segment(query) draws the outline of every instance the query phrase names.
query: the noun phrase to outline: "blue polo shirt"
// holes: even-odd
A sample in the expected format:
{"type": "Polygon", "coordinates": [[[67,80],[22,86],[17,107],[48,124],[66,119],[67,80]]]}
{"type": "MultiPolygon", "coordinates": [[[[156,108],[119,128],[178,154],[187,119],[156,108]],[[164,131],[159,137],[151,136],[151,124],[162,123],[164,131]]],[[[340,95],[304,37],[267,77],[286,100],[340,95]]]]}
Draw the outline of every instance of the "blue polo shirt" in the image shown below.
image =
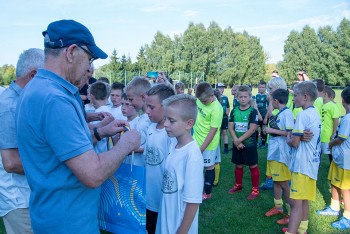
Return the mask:
{"type": "Polygon", "coordinates": [[[32,81],[28,83],[21,95],[17,106],[16,117],[18,146],[25,171],[32,192],[30,198],[30,214],[33,229],[35,233],[99,233],[97,217],[97,213],[99,202],[100,189],[92,189],[84,186],[66,165],[65,161],[93,149],[91,135],[84,117],[79,95],[78,89],[63,78],[47,70],[39,69],[37,74],[32,81]]]}

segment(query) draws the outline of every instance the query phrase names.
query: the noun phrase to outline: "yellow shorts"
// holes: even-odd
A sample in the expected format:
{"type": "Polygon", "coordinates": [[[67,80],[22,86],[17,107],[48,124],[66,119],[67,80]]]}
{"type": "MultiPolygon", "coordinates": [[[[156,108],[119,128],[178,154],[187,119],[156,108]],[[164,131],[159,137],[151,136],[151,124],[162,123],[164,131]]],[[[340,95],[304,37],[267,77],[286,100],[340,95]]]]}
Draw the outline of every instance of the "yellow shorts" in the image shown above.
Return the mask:
{"type": "Polygon", "coordinates": [[[316,197],[316,180],[314,180],[307,176],[303,174],[293,172],[291,175],[292,179],[291,178],[290,198],[297,200],[308,200],[315,201],[316,197]]]}
{"type": "Polygon", "coordinates": [[[338,167],[332,160],[332,163],[331,163],[328,175],[328,179],[329,179],[331,184],[336,187],[341,189],[346,190],[350,189],[350,170],[348,170],[338,167]]]}
{"type": "Polygon", "coordinates": [[[274,178],[273,179],[273,181],[277,181],[278,182],[283,181],[287,181],[291,180],[291,174],[289,169],[284,163],[276,162],[278,161],[268,160],[267,163],[266,176],[274,178]]]}

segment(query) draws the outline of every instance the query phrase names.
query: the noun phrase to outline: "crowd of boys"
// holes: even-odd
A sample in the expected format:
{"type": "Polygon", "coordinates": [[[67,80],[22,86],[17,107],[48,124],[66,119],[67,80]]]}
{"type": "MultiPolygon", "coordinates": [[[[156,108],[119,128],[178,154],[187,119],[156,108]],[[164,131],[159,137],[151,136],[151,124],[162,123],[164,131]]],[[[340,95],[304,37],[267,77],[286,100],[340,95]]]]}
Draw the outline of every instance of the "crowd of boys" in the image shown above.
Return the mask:
{"type": "MultiPolygon", "coordinates": [[[[218,83],[215,90],[210,83],[204,82],[197,84],[194,90],[195,96],[184,94],[185,86],[181,81],[174,85],[164,72],[160,72],[153,82],[146,77],[135,77],[125,86],[117,82],[110,85],[108,79],[102,78],[92,82],[93,59],[106,58],[106,54],[96,46],[91,34],[86,27],[74,21],[58,21],[52,23],[43,34],[45,38],[45,64],[42,55],[38,65],[26,68],[0,97],[0,103],[4,103],[0,116],[8,125],[0,130],[1,139],[0,146],[5,176],[23,174],[15,182],[26,184],[24,201],[2,212],[7,233],[60,232],[66,229],[93,233],[98,230],[96,216],[100,185],[115,172],[122,162],[145,167],[146,229],[148,233],[198,233],[198,221],[199,205],[205,200],[212,199],[212,186],[218,185],[221,159],[221,144],[226,155],[229,151],[228,131],[232,138],[232,161],[235,165],[234,172],[235,184],[227,193],[234,194],[243,190],[243,166],[249,166],[252,186],[247,200],[258,199],[261,190],[273,184],[274,196],[274,207],[265,213],[267,217],[284,213],[282,196],[285,198],[287,213],[278,223],[289,226],[282,231],[288,233],[306,233],[308,227],[309,201],[314,201],[316,196],[316,184],[321,153],[328,155],[331,164],[328,178],[332,186],[332,198],[330,206],[316,213],[320,215],[340,215],[341,197],[344,202],[343,216],[331,226],[343,230],[350,228],[350,162],[346,156],[350,154],[350,87],[346,87],[341,95],[346,114],[339,123],[340,111],[334,102],[335,92],[320,79],[309,81],[304,70],[298,73],[299,80],[289,92],[285,82],[275,70],[269,83],[262,81],[258,84],[258,94],[253,98],[251,85],[233,85],[231,92],[234,98],[231,112],[228,98],[224,94],[225,84],[218,83]],[[260,174],[258,163],[258,148],[267,148],[267,183],[259,188],[260,174]],[[82,209],[90,214],[79,220],[79,206],[88,200],[89,206],[82,209]],[[9,168],[8,155],[17,158],[18,168],[9,168]],[[76,60],[84,64],[85,71],[74,65],[76,60]],[[85,32],[85,41],[78,41],[81,36],[78,32],[85,32]],[[28,204],[29,192],[26,177],[32,193],[29,206],[28,204]],[[44,157],[33,161],[32,155],[44,157]],[[66,64],[57,68],[59,61],[66,64]],[[34,101],[33,111],[28,111],[34,101]],[[28,89],[22,91],[29,81],[28,89]],[[79,198],[79,203],[70,206],[79,198]],[[28,215],[28,206],[30,210],[30,221],[28,215]],[[80,229],[83,221],[86,225],[80,229]]],[[[1,183],[1,196],[9,196],[1,183]]]]}

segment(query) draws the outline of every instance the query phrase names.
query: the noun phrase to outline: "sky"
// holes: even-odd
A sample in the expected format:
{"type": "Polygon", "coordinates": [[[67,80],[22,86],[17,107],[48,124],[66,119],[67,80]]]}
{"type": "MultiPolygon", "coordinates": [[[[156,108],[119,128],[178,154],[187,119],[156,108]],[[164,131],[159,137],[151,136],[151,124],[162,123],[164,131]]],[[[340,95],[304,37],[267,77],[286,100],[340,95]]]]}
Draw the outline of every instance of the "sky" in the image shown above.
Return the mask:
{"type": "MultiPolygon", "coordinates": [[[[343,18],[350,19],[350,0],[215,0],[101,0],[97,1],[91,0],[61,0],[57,1],[45,0],[14,0],[10,1],[0,0],[2,10],[0,16],[0,50],[2,54],[0,58],[0,66],[7,64],[15,65],[21,52],[31,47],[43,48],[43,37],[41,32],[47,29],[48,23],[62,19],[73,19],[85,25],[93,34],[96,44],[110,56],[115,48],[120,58],[122,54],[129,55],[134,62],[139,49],[146,44],[151,43],[157,31],[172,37],[182,34],[187,28],[190,22],[197,24],[202,22],[207,28],[213,20],[223,29],[229,26],[236,32],[246,31],[250,34],[258,37],[263,48],[269,55],[268,63],[275,63],[283,59],[283,49],[284,43],[292,29],[300,32],[306,24],[317,30],[321,26],[331,25],[335,30],[343,18]]],[[[109,58],[93,62],[98,67],[109,62],[109,58]]]]}

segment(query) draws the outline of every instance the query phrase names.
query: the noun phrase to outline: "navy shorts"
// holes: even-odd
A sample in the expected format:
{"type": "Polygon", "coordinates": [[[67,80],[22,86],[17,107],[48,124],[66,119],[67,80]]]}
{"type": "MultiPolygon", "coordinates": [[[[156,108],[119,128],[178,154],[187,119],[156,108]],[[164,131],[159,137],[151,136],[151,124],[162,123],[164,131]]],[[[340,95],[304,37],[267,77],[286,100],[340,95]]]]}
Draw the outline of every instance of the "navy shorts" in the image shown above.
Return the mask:
{"type": "Polygon", "coordinates": [[[258,156],[257,147],[255,146],[246,147],[241,150],[237,150],[237,149],[233,144],[232,157],[231,162],[238,165],[243,165],[250,166],[254,165],[258,163],[258,156]]]}

